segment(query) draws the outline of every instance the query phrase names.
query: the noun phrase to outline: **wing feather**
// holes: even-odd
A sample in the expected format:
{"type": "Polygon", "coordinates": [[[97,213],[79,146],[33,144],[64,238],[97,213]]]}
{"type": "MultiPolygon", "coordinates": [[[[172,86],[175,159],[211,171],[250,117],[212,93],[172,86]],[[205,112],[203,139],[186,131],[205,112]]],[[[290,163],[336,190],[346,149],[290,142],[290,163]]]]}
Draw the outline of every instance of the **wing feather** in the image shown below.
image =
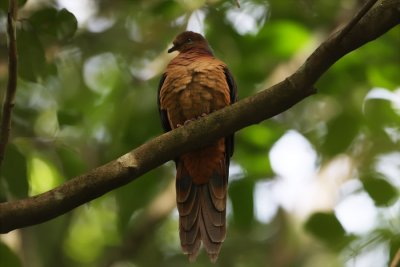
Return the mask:
{"type": "Polygon", "coordinates": [[[167,76],[165,72],[161,77],[158,88],[157,101],[159,114],[161,121],[162,126],[165,132],[167,132],[171,130],[171,127],[169,122],[168,117],[167,111],[161,108],[160,100],[160,96],[161,90],[164,84],[164,82],[167,76]]]}

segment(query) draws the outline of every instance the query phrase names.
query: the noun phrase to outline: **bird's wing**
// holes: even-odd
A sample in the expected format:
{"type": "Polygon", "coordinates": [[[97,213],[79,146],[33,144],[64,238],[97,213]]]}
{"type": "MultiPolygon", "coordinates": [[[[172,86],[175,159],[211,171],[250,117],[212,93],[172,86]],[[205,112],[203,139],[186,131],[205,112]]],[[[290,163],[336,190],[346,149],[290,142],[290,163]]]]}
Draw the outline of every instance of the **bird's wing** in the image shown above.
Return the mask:
{"type": "Polygon", "coordinates": [[[230,93],[230,104],[232,104],[236,102],[237,100],[237,87],[234,79],[232,75],[227,67],[225,67],[224,70],[225,75],[226,79],[227,82],[229,87],[230,93]]]}
{"type": "MultiPolygon", "coordinates": [[[[234,79],[232,75],[227,67],[224,67],[224,71],[225,77],[229,87],[230,93],[229,91],[230,99],[230,105],[236,102],[237,100],[237,87],[234,79]]],[[[227,150],[226,156],[227,164],[229,167],[229,158],[233,155],[234,149],[234,134],[232,134],[226,137],[226,152],[227,150]]]]}
{"type": "Polygon", "coordinates": [[[168,117],[167,111],[161,108],[160,99],[160,92],[165,80],[168,74],[164,73],[161,78],[159,84],[158,89],[157,100],[158,108],[162,126],[165,132],[167,132],[171,130],[171,128],[168,117]]]}

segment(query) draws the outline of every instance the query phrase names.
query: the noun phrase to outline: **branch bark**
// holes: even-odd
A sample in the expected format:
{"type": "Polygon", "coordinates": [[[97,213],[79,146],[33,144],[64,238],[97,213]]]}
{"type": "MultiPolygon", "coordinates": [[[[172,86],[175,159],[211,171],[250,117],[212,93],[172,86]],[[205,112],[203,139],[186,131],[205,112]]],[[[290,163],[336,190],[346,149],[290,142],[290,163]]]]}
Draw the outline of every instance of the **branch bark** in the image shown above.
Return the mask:
{"type": "Polygon", "coordinates": [[[315,93],[314,84],[330,67],[344,55],[377,38],[395,26],[400,23],[400,0],[383,0],[351,27],[345,26],[346,34],[342,34],[343,30],[334,33],[316,49],[301,67],[293,74],[281,82],[259,93],[238,102],[190,124],[159,136],[115,160],[77,177],[52,190],[36,196],[12,202],[0,203],[0,234],[16,229],[44,222],[67,212],[116,188],[135,180],[143,174],[181,154],[205,145],[216,139],[227,135],[250,125],[255,124],[272,117],[286,110],[303,99],[315,93]]]}
{"type": "Polygon", "coordinates": [[[16,31],[15,22],[17,18],[18,4],[18,0],[9,0],[9,8],[7,18],[8,50],[9,48],[8,65],[8,80],[2,112],[1,124],[0,129],[0,167],[3,162],[5,151],[8,141],[10,133],[11,125],[11,119],[12,109],[14,105],[17,83],[17,59],[16,36],[16,31]]]}

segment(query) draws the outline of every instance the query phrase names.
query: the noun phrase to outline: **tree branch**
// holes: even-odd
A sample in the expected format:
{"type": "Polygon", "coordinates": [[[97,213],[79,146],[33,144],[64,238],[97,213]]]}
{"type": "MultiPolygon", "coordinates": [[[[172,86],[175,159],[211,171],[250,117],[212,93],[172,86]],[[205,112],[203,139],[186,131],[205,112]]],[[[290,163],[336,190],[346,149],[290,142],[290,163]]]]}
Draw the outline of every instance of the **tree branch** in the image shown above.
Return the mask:
{"type": "Polygon", "coordinates": [[[12,202],[0,203],[0,234],[16,229],[44,222],[67,212],[116,188],[135,180],[143,174],[181,154],[211,143],[215,139],[220,138],[250,125],[255,124],[283,112],[306,97],[315,93],[314,84],[336,61],[346,54],[375,39],[400,23],[400,0],[384,0],[367,14],[338,41],[341,31],[335,33],[319,46],[299,69],[292,75],[281,82],[257,94],[251,96],[188,125],[174,130],[155,138],[115,160],[77,177],[52,190],[36,196],[12,202]]]}
{"type": "Polygon", "coordinates": [[[18,4],[18,0],[9,0],[9,8],[7,18],[8,50],[9,48],[8,73],[8,81],[6,90],[5,94],[5,98],[3,106],[0,130],[0,167],[3,162],[5,151],[8,141],[10,133],[11,125],[11,117],[12,109],[14,105],[17,83],[17,59],[16,36],[16,31],[15,22],[17,18],[18,4]]]}
{"type": "Polygon", "coordinates": [[[359,11],[346,25],[340,32],[340,33],[337,39],[339,41],[341,41],[343,37],[347,35],[348,33],[359,21],[371,8],[378,0],[368,0],[370,1],[366,1],[362,8],[359,11]]]}

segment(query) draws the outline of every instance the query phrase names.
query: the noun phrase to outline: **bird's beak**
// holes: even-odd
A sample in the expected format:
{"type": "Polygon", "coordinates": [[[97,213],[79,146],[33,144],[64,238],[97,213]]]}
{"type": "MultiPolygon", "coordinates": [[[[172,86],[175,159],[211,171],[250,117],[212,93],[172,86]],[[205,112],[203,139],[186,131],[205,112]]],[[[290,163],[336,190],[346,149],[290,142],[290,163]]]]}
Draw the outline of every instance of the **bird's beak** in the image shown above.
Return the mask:
{"type": "Polygon", "coordinates": [[[177,51],[177,47],[175,45],[169,49],[168,50],[168,51],[166,52],[171,53],[175,51],[177,51]]]}

